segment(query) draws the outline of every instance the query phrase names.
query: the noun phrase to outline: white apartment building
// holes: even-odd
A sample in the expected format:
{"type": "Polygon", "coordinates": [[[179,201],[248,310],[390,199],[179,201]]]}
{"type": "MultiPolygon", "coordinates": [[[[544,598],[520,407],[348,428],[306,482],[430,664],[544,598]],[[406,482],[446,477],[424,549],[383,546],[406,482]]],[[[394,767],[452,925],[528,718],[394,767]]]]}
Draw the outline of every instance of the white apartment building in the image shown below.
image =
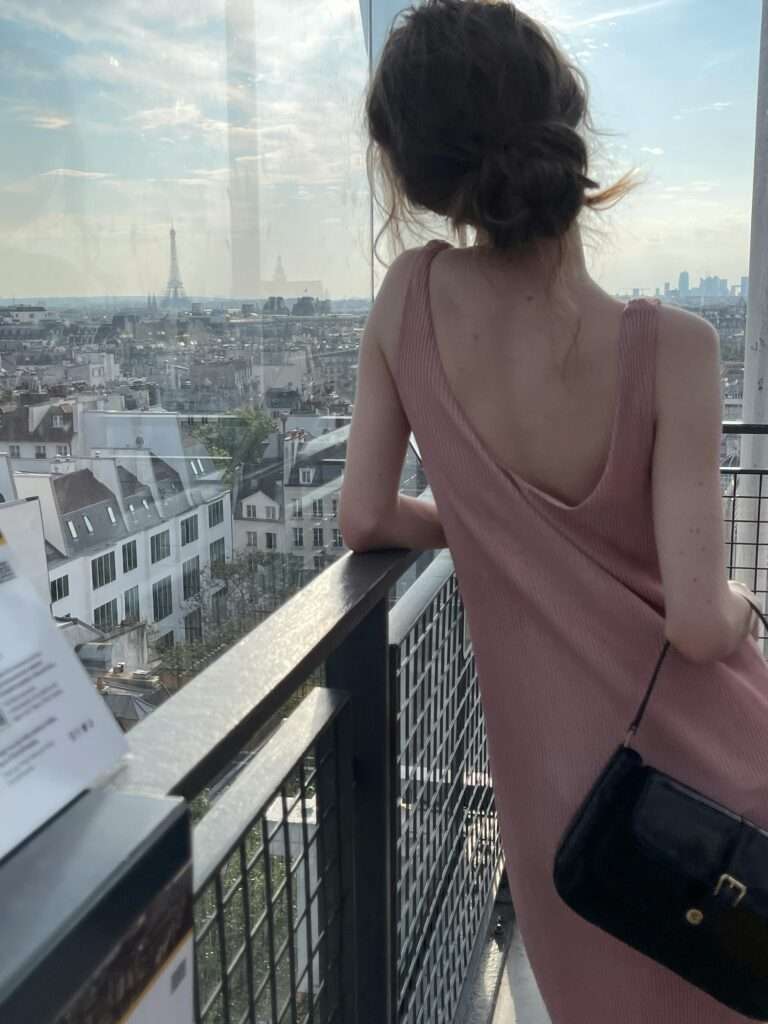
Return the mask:
{"type": "Polygon", "coordinates": [[[123,456],[99,461],[96,474],[90,467],[59,473],[18,473],[15,477],[18,496],[39,498],[45,537],[52,612],[57,617],[70,616],[95,626],[107,635],[118,626],[144,620],[158,641],[167,645],[197,639],[201,628],[200,589],[211,565],[231,558],[232,546],[230,494],[222,485],[207,495],[184,489],[177,473],[159,457],[151,456],[139,466],[123,456]],[[112,477],[112,487],[102,481],[112,477]]]}
{"type": "Polygon", "coordinates": [[[342,427],[313,438],[306,430],[291,430],[280,441],[281,454],[256,477],[238,500],[234,525],[235,550],[240,552],[275,551],[300,557],[308,574],[318,571],[345,552],[343,541],[337,520],[338,496],[341,486],[349,423],[342,427]]]}

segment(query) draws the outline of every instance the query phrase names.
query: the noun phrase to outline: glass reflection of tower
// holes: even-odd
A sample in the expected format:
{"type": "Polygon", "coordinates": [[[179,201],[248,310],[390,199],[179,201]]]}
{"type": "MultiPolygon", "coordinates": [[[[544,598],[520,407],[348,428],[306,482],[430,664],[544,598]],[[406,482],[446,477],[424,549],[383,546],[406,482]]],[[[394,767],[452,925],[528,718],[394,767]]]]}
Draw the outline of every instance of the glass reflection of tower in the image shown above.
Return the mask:
{"type": "Polygon", "coordinates": [[[258,149],[257,134],[257,107],[255,29],[255,0],[226,0],[226,35],[230,229],[232,297],[244,299],[259,297],[261,292],[258,149]]]}

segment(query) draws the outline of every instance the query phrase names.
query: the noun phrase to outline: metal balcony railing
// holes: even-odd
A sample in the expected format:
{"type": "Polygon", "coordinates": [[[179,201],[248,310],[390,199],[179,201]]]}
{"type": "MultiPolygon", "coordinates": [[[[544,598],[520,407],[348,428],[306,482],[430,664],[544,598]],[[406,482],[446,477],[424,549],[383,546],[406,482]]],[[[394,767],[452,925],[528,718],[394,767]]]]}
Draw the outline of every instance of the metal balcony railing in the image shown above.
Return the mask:
{"type": "Polygon", "coordinates": [[[333,565],[129,734],[131,757],[119,784],[122,789],[185,796],[198,818],[194,832],[196,1016],[204,1024],[308,1022],[447,1022],[454,1019],[475,946],[486,926],[503,868],[478,686],[461,600],[449,553],[441,552],[397,601],[398,582],[423,555],[391,551],[345,557],[333,565]]]}
{"type": "MultiPolygon", "coordinates": [[[[474,951],[485,929],[503,868],[477,677],[463,608],[449,553],[443,550],[402,594],[402,581],[425,557],[416,552],[382,551],[340,558],[128,735],[132,757],[118,784],[122,789],[185,796],[194,809],[196,1017],[206,1024],[331,1024],[448,1024],[455,1021],[474,951]]],[[[741,574],[759,595],[765,595],[768,523],[763,527],[765,472],[726,467],[722,472],[728,572],[741,574]]],[[[725,433],[744,433],[753,428],[726,423],[725,433]]]]}

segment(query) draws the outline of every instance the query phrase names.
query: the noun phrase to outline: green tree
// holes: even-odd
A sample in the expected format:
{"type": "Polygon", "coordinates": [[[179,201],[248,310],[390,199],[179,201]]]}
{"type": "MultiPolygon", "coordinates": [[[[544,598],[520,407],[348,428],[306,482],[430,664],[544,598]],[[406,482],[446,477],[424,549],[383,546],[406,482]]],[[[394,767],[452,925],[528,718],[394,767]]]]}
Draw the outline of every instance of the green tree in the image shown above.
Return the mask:
{"type": "Polygon", "coordinates": [[[194,437],[205,445],[211,457],[220,463],[225,482],[231,485],[234,481],[236,466],[258,465],[261,461],[264,442],[275,429],[274,421],[263,409],[243,408],[235,412],[232,417],[193,427],[194,437]]]}

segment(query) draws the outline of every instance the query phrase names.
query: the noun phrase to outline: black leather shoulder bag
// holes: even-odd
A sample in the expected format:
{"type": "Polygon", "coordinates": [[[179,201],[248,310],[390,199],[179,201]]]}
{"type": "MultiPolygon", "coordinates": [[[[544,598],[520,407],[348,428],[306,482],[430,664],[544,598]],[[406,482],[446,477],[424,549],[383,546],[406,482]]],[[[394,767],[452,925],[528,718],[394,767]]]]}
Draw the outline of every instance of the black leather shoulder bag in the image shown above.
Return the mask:
{"type": "MultiPolygon", "coordinates": [[[[768,1021],[768,832],[674,778],[649,766],[629,744],[641,721],[670,644],[666,640],[645,695],[624,742],[613,754],[560,840],[554,863],[554,886],[561,897],[578,915],[663,965],[735,1011],[755,1020],[768,1021]]],[[[745,596],[767,627],[768,621],[756,604],[745,596]]]]}

